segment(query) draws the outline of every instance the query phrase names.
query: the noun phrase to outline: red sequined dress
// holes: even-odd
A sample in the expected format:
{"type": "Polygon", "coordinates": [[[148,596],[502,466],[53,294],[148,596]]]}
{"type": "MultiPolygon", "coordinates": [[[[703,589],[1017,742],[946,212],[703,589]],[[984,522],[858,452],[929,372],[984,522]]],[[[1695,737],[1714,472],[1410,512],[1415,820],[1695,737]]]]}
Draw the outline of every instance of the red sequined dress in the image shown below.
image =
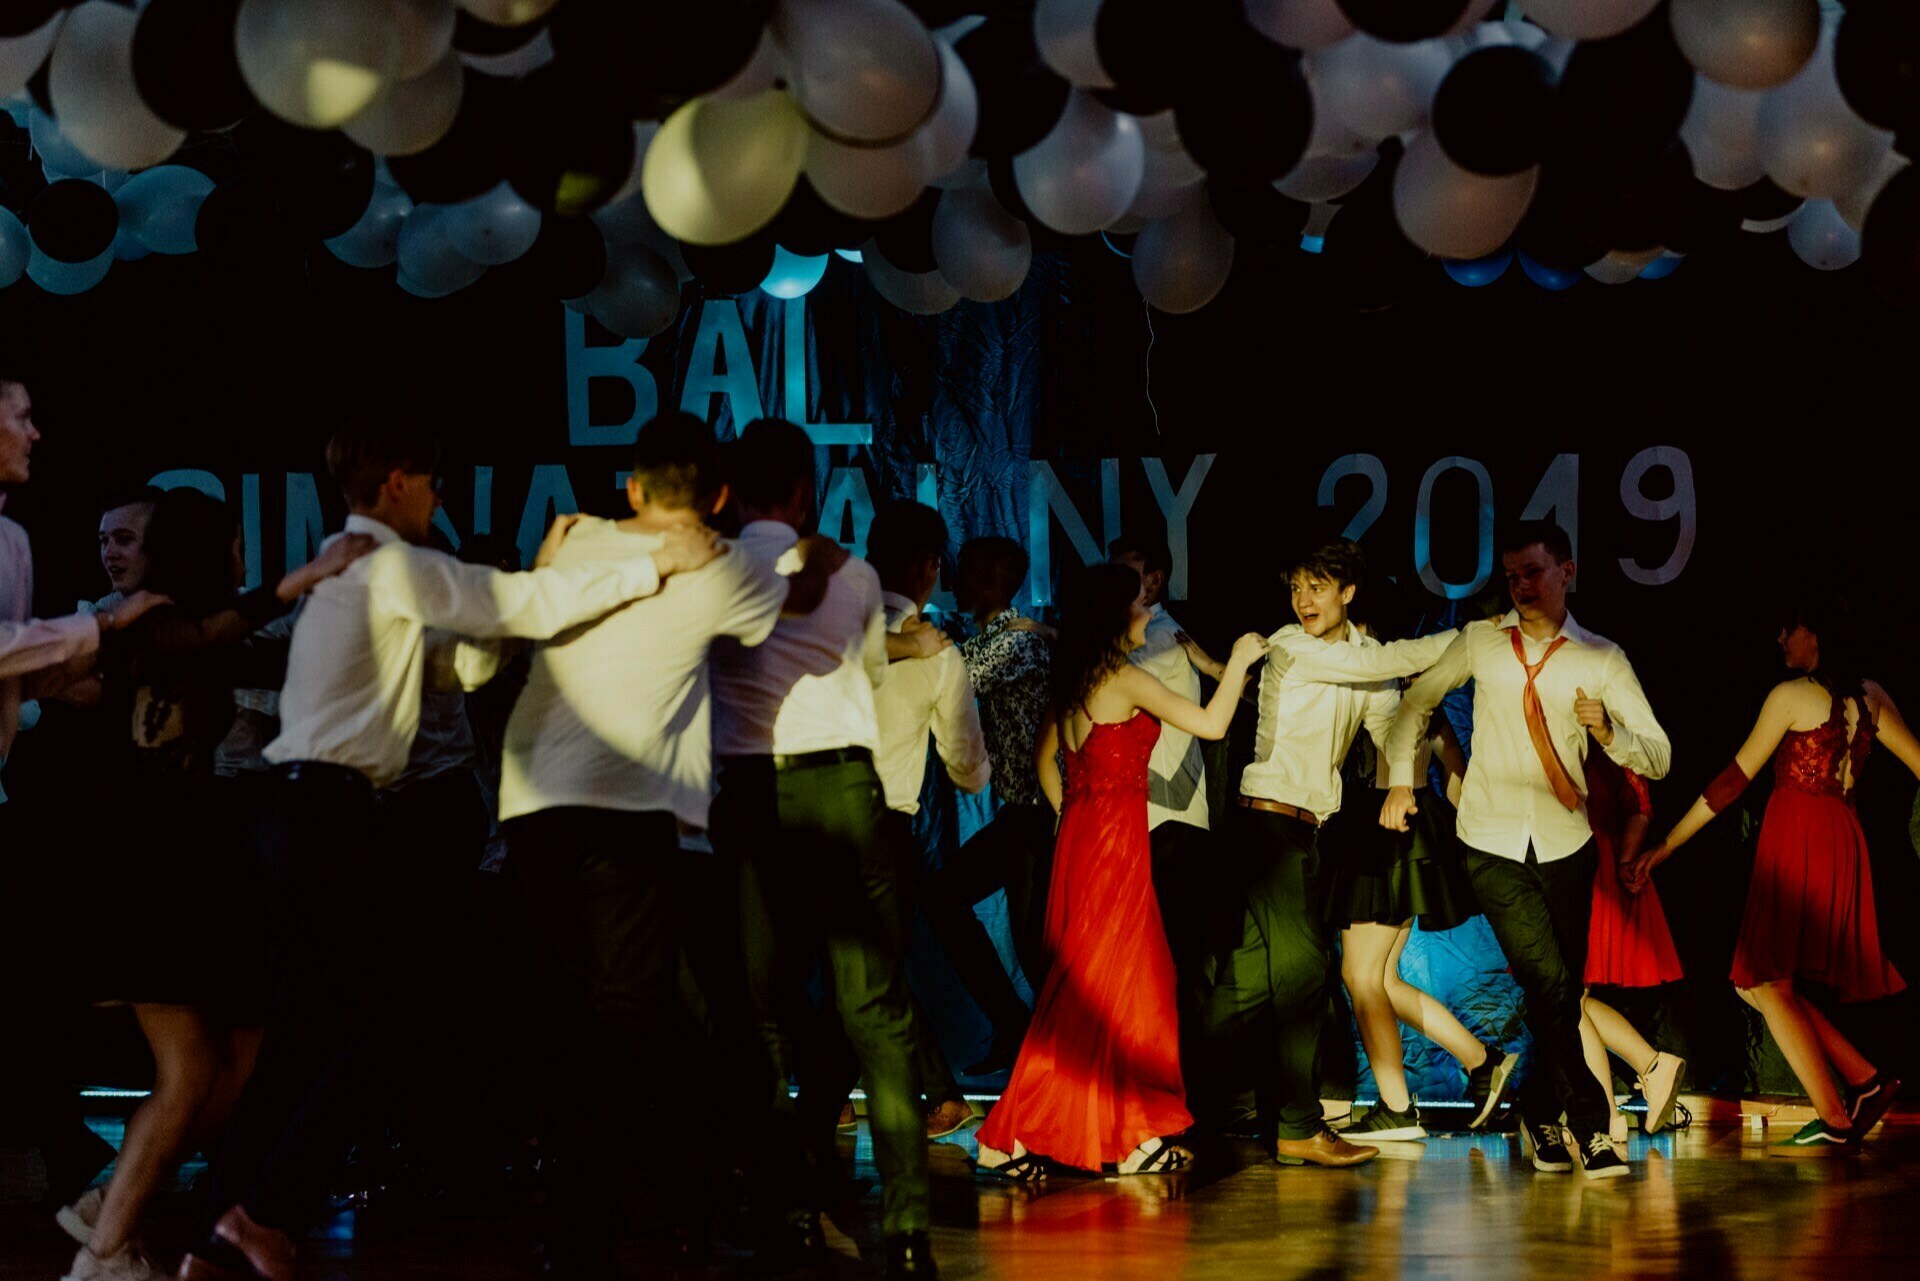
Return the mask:
{"type": "Polygon", "coordinates": [[[1678,980],[1684,975],[1658,894],[1651,882],[1637,894],[1627,892],[1620,884],[1617,868],[1618,851],[1628,821],[1635,816],[1651,817],[1651,799],[1644,779],[1595,750],[1586,754],[1587,811],[1598,851],[1585,974],[1586,984],[1644,988],[1678,980]]]}
{"type": "Polygon", "coordinates": [[[979,1143],[1010,1154],[1016,1143],[1061,1163],[1092,1171],[1118,1162],[1148,1138],[1177,1134],[1191,1127],[1179,1062],[1174,970],[1152,884],[1147,817],[1148,761],[1159,734],[1159,722],[1142,711],[1124,722],[1094,724],[1080,749],[1066,752],[1065,797],[1050,884],[1045,937],[1053,957],[1007,1089],[978,1133],[979,1143]]]}
{"type": "Polygon", "coordinates": [[[1863,714],[1850,737],[1844,701],[1836,696],[1829,720],[1814,731],[1787,731],[1775,755],[1775,786],[1760,830],[1753,873],[1730,977],[1741,988],[1792,976],[1832,987],[1843,1001],[1867,1000],[1899,992],[1906,984],[1881,951],[1867,846],[1851,795],[1874,740],[1871,716],[1863,714]]]}

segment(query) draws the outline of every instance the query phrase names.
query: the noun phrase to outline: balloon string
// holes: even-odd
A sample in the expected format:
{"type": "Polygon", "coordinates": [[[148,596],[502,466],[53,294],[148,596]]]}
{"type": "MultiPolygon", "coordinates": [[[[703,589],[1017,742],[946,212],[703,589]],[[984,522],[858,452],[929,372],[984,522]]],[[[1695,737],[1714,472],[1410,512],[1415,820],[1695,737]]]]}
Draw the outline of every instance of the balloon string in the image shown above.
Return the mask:
{"type": "Polygon", "coordinates": [[[1156,436],[1161,435],[1160,417],[1151,392],[1151,355],[1157,336],[1151,320],[1151,306],[1143,298],[1143,312],[1149,337],[1144,360],[1144,392],[1146,401],[1152,413],[1156,436]]]}

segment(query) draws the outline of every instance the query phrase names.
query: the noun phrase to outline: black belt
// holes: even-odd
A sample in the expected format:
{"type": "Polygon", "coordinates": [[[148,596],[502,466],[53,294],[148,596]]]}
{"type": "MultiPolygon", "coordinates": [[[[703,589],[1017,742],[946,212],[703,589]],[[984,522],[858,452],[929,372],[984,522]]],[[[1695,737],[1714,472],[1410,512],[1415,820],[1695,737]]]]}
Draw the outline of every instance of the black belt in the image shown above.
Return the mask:
{"type": "Polygon", "coordinates": [[[771,757],[775,770],[787,772],[851,763],[871,763],[871,754],[867,748],[845,747],[791,755],[776,754],[771,757]]]}
{"type": "Polygon", "coordinates": [[[271,773],[280,781],[348,784],[368,791],[372,790],[371,780],[359,770],[329,762],[310,760],[297,760],[277,765],[271,773]]]}

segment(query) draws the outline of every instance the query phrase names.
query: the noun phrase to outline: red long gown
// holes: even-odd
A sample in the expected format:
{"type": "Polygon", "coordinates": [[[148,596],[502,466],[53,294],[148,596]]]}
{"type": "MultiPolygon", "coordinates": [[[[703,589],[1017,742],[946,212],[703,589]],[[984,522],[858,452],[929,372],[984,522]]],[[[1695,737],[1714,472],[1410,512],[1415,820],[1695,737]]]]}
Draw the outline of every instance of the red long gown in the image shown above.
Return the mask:
{"type": "Polygon", "coordinates": [[[1616,860],[1625,825],[1632,816],[1651,816],[1651,800],[1644,780],[1597,751],[1588,752],[1585,763],[1588,815],[1595,835],[1598,854],[1585,974],[1586,984],[1644,988],[1681,979],[1683,971],[1657,891],[1651,882],[1637,894],[1627,892],[1619,882],[1616,860]]]}
{"type": "Polygon", "coordinates": [[[1159,722],[1142,711],[1123,723],[1095,723],[1079,750],[1066,752],[1065,799],[1049,893],[1045,936],[1053,958],[1010,1080],[978,1134],[979,1143],[1010,1154],[1017,1140],[1031,1151],[1070,1166],[1096,1171],[1120,1161],[1148,1138],[1178,1134],[1192,1126],[1180,1073],[1174,969],[1152,884],[1147,809],[1149,757],[1159,736],[1159,722]]]}

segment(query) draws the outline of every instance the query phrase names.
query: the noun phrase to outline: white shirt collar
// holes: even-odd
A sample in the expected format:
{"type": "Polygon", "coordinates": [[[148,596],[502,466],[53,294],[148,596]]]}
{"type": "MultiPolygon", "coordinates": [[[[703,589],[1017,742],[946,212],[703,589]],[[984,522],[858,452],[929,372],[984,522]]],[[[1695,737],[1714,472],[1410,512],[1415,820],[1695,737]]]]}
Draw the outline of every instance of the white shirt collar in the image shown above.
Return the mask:
{"type": "MultiPolygon", "coordinates": [[[[1575,643],[1591,643],[1593,636],[1577,623],[1569,611],[1558,632],[1539,643],[1549,644],[1560,635],[1575,643]]],[[[1516,609],[1510,609],[1497,625],[1500,630],[1509,630],[1519,627],[1522,621],[1516,609]]]]}
{"type": "Polygon", "coordinates": [[[343,533],[369,535],[379,546],[406,541],[388,525],[372,517],[356,513],[349,513],[343,527],[343,533]]]}
{"type": "Polygon", "coordinates": [[[901,620],[918,616],[919,606],[911,599],[901,594],[883,589],[881,596],[884,608],[891,614],[898,610],[901,620]]]}
{"type": "Polygon", "coordinates": [[[740,536],[743,540],[751,538],[780,539],[791,545],[799,541],[798,531],[784,522],[764,519],[747,522],[743,525],[740,536]]]}
{"type": "Polygon", "coordinates": [[[1163,617],[1166,613],[1164,605],[1157,602],[1150,607],[1150,615],[1155,618],[1163,617]]]}

